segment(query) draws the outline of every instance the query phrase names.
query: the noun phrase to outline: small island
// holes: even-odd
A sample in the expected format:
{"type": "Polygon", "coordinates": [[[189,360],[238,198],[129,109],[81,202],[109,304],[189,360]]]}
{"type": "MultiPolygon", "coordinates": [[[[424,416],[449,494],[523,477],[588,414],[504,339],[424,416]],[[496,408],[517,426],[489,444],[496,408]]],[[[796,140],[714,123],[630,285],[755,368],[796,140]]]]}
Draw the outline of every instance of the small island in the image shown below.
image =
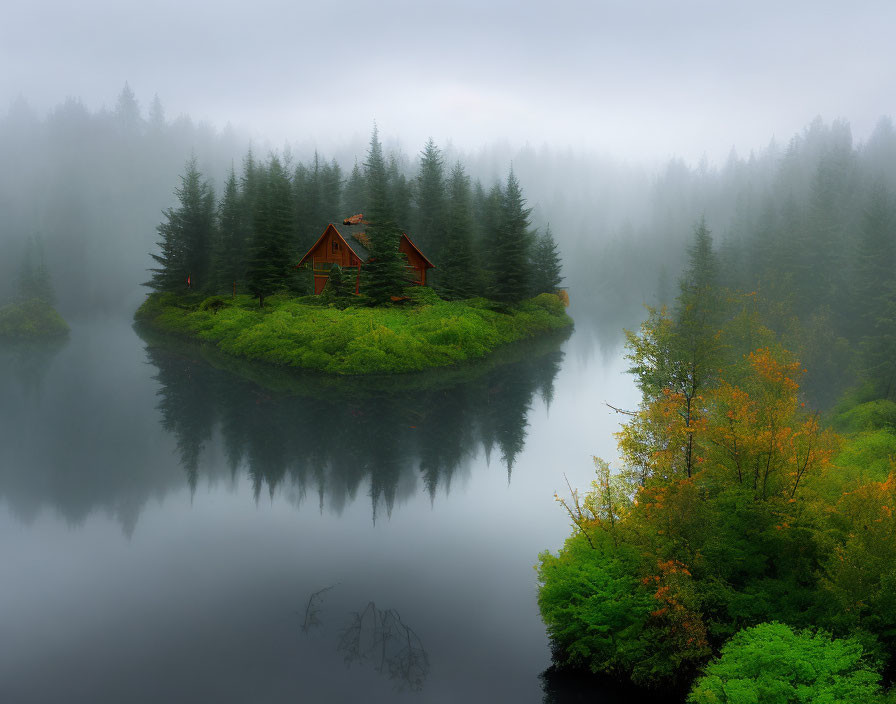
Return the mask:
{"type": "Polygon", "coordinates": [[[155,290],[135,313],[135,320],[156,330],[209,343],[234,357],[329,373],[349,375],[414,372],[483,358],[502,345],[571,326],[559,255],[549,227],[542,233],[532,230],[520,184],[511,170],[505,184],[495,184],[487,193],[478,182],[473,185],[460,162],[446,176],[440,150],[430,141],[420,156],[420,172],[411,182],[384,155],[375,129],[363,171],[356,165],[343,189],[338,164],[299,164],[291,174],[277,156],[260,165],[249,152],[240,180],[232,169],[217,207],[212,187],[191,160],[176,192],[180,206],[166,210],[151,279],[146,285],[155,290]],[[335,221],[322,215],[346,207],[354,213],[335,221]],[[405,222],[417,227],[411,240],[405,222]]]}
{"type": "Polygon", "coordinates": [[[42,244],[38,237],[29,237],[25,244],[25,248],[17,279],[17,291],[15,300],[0,306],[0,340],[35,341],[58,339],[68,334],[70,328],[53,306],[54,294],[48,271],[46,266],[42,244]]]}

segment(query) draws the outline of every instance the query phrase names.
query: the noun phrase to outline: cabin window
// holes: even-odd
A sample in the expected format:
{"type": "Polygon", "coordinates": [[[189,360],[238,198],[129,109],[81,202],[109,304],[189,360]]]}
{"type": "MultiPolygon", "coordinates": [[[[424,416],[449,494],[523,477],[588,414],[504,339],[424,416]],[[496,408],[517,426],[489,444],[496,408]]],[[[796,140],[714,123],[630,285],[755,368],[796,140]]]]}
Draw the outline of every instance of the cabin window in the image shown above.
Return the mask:
{"type": "Polygon", "coordinates": [[[334,253],[339,251],[339,243],[336,239],[332,239],[332,252],[335,252],[334,253]]]}

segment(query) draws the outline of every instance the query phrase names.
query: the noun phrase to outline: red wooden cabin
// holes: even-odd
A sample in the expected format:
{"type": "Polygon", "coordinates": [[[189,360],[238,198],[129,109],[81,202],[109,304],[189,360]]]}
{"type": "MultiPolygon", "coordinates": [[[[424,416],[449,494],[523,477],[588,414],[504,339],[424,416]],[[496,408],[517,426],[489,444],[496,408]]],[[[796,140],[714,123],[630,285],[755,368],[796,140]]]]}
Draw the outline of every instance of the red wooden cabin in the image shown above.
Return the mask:
{"type": "MultiPolygon", "coordinates": [[[[298,267],[310,263],[314,278],[314,291],[316,295],[322,293],[329,277],[329,269],[332,264],[339,264],[343,270],[356,269],[356,294],[360,292],[360,274],[363,264],[368,260],[370,243],[366,233],[367,222],[358,214],[344,220],[340,232],[333,223],[329,224],[321,236],[299,262],[298,267]]],[[[403,232],[398,248],[407,258],[406,266],[412,277],[412,283],[426,285],[426,271],[434,266],[403,232]]]]}

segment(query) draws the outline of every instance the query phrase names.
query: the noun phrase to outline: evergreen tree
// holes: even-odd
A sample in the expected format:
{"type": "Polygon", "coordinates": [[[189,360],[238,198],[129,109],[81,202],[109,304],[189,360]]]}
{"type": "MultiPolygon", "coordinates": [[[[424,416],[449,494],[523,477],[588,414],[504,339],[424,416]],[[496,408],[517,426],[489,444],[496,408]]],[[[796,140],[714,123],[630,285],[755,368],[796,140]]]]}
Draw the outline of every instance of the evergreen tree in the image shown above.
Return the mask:
{"type": "Polygon", "coordinates": [[[127,82],[118,97],[114,114],[117,127],[121,133],[132,137],[138,135],[141,131],[143,122],[140,113],[139,105],[137,101],[134,93],[127,82]]]}
{"type": "Polygon", "coordinates": [[[232,290],[245,279],[246,272],[247,246],[247,232],[242,209],[235,171],[231,169],[224,191],[218,214],[218,245],[215,256],[214,274],[218,290],[232,290]]]}
{"type": "Polygon", "coordinates": [[[473,268],[473,223],[472,196],[469,177],[465,173],[461,163],[457,162],[451,174],[449,182],[445,224],[445,245],[440,261],[439,291],[448,299],[462,299],[471,297],[475,290],[476,277],[473,268]]]}
{"type": "Polygon", "coordinates": [[[896,215],[890,194],[881,184],[872,189],[863,217],[859,233],[853,283],[851,287],[851,298],[854,302],[852,318],[853,338],[859,338],[872,333],[881,315],[882,309],[896,279],[896,236],[896,215]]]}
{"type": "Polygon", "coordinates": [[[366,217],[369,222],[367,233],[371,245],[369,258],[362,271],[364,279],[364,291],[376,305],[391,301],[391,297],[400,297],[408,279],[405,267],[407,259],[399,250],[401,232],[396,223],[389,196],[389,186],[385,162],[376,127],[374,127],[366,164],[366,172],[368,211],[366,217]]]}
{"type": "Polygon", "coordinates": [[[499,239],[495,244],[499,247],[496,258],[496,267],[494,273],[493,296],[496,300],[506,303],[515,303],[524,299],[529,293],[531,280],[530,261],[530,252],[532,244],[532,235],[529,229],[529,216],[531,209],[525,207],[525,202],[519,182],[511,169],[503,195],[501,206],[501,221],[498,229],[499,239]]]}
{"type": "Polygon", "coordinates": [[[45,259],[45,255],[41,236],[32,236],[27,239],[17,278],[17,292],[19,298],[25,300],[36,299],[51,305],[56,301],[45,259]]]}
{"type": "Polygon", "coordinates": [[[201,176],[194,157],[187,163],[186,172],[181,178],[181,187],[174,189],[180,205],[176,209],[170,208],[164,211],[165,221],[156,228],[162,238],[158,243],[161,254],[150,254],[160,266],[151,270],[153,274],[147,285],[157,291],[181,291],[189,288],[200,289],[209,285],[210,253],[214,235],[214,193],[209,183],[201,176]]]}
{"type": "Polygon", "coordinates": [[[343,218],[365,212],[366,206],[366,185],[364,175],[358,163],[356,161],[342,193],[342,214],[343,218]]]}
{"type": "Polygon", "coordinates": [[[248,285],[252,295],[258,298],[260,307],[264,307],[264,298],[287,287],[291,272],[290,242],[294,227],[294,222],[291,184],[279,159],[272,157],[267,169],[260,194],[256,203],[252,250],[247,273],[248,285]]]}
{"type": "Polygon", "coordinates": [[[414,184],[416,209],[413,235],[416,243],[436,262],[441,262],[445,238],[446,222],[446,207],[445,178],[442,154],[431,138],[427,142],[420,156],[420,167],[414,184]]]}
{"type": "Polygon", "coordinates": [[[503,193],[499,184],[495,183],[487,193],[478,182],[474,191],[474,211],[476,215],[478,237],[475,248],[476,258],[484,264],[478,269],[478,295],[486,297],[494,295],[495,281],[499,265],[500,266],[503,213],[503,193]]]}
{"type": "Polygon", "coordinates": [[[560,256],[549,225],[548,225],[544,233],[536,236],[532,256],[532,295],[543,293],[555,293],[563,280],[560,256]]]}
{"type": "Polygon", "coordinates": [[[411,214],[412,188],[407,179],[401,170],[398,160],[395,155],[390,154],[387,170],[387,193],[395,224],[400,230],[404,231],[409,229],[411,214]]]}

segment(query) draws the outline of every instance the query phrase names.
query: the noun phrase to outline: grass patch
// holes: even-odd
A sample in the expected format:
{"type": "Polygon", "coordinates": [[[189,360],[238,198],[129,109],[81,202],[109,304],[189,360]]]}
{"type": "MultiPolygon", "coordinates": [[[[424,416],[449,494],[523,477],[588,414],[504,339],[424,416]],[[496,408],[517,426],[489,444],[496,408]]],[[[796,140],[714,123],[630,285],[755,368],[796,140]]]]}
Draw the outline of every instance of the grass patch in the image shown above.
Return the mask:
{"type": "Polygon", "coordinates": [[[69,328],[67,324],[55,309],[46,302],[36,299],[32,299],[8,304],[0,308],[0,338],[20,340],[37,340],[63,337],[68,334],[69,328]]]}
{"type": "Polygon", "coordinates": [[[545,293],[513,307],[497,309],[493,303],[482,298],[458,302],[436,301],[381,308],[320,306],[307,298],[270,297],[262,310],[249,295],[209,302],[201,298],[153,293],[138,310],[134,318],[158,330],[212,343],[221,350],[236,357],[323,372],[348,375],[414,372],[483,358],[502,345],[572,325],[558,296],[545,293]]]}

